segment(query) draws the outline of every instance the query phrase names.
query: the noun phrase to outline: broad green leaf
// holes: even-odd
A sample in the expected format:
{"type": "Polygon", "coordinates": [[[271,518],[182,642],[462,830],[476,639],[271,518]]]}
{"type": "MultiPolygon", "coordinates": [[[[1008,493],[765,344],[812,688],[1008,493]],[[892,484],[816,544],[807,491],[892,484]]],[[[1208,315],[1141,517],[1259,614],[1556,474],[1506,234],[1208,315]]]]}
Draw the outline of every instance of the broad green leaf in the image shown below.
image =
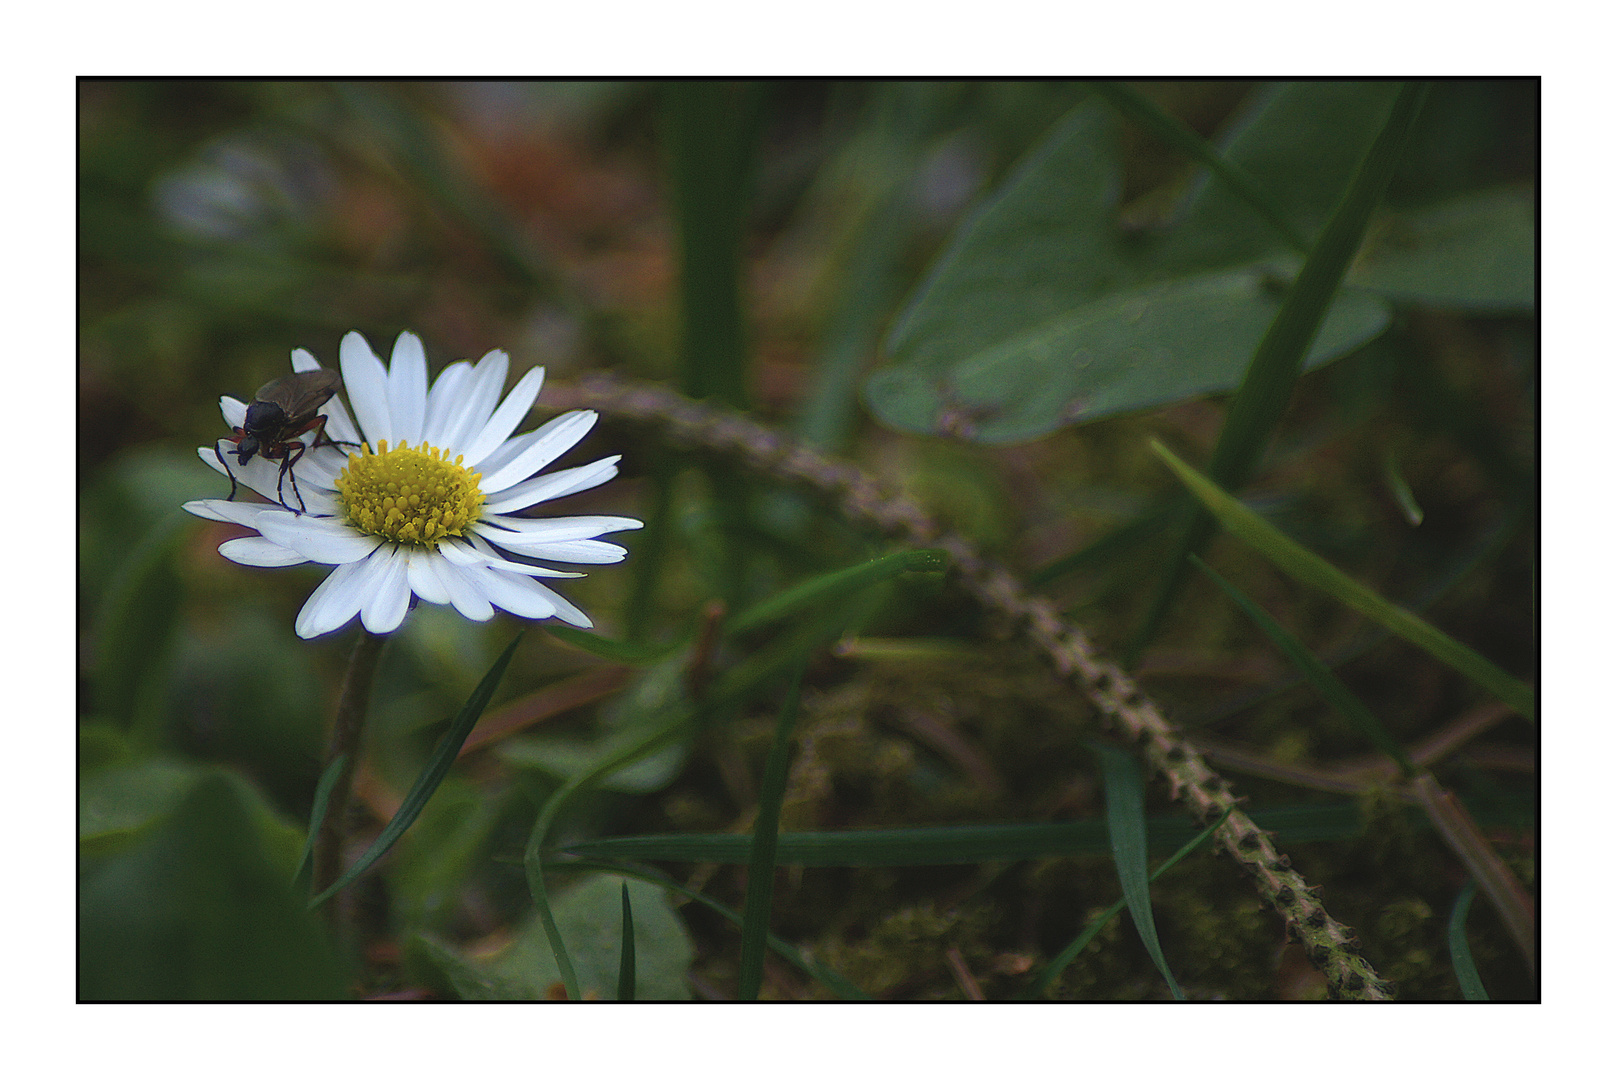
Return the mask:
{"type": "Polygon", "coordinates": [[[1098,295],[1126,276],[1118,243],[1116,209],[1121,183],[1116,147],[1116,121],[1104,104],[1088,101],[1062,119],[1003,184],[960,229],[888,336],[886,352],[926,371],[950,365],[1069,311],[1077,303],[1098,295]]]}
{"type": "Polygon", "coordinates": [[[1231,534],[1251,546],[1294,580],[1322,591],[1372,619],[1474,681],[1532,721],[1536,715],[1534,690],[1412,613],[1388,601],[1300,545],[1176,457],[1160,443],[1152,439],[1152,448],[1198,499],[1231,534]]]}
{"type": "MultiPolygon", "coordinates": [[[[623,895],[618,877],[593,873],[562,893],[553,905],[554,917],[570,943],[583,1000],[613,1000],[621,967],[623,895]]],[[[440,965],[461,997],[471,1001],[542,1000],[552,997],[561,977],[540,920],[530,920],[520,929],[511,944],[493,957],[473,958],[427,938],[429,954],[440,965]]],[[[636,995],[641,1000],[688,1000],[691,996],[685,974],[695,956],[688,932],[662,888],[634,880],[628,886],[633,915],[636,995]]]]}
{"type": "MultiPolygon", "coordinates": [[[[1379,132],[1400,86],[1394,81],[1321,82],[1307,81],[1272,84],[1259,90],[1218,142],[1226,160],[1268,196],[1280,214],[1311,241],[1322,230],[1359,164],[1379,132]]],[[[1288,250],[1282,237],[1240,193],[1204,171],[1188,193],[1180,213],[1149,257],[1159,273],[1186,271],[1247,261],[1288,250]]]]}
{"type": "Polygon", "coordinates": [[[152,728],[162,722],[160,695],[169,672],[166,660],[184,591],[183,583],[175,568],[175,553],[195,533],[195,522],[177,511],[164,517],[135,544],[117,570],[98,615],[94,680],[97,711],[148,738],[157,734],[152,728]]]}
{"type": "Polygon", "coordinates": [[[78,839],[87,851],[110,851],[169,818],[185,800],[205,772],[205,768],[191,763],[162,759],[153,759],[97,769],[81,775],[78,789],[78,839]]]}
{"type": "Polygon", "coordinates": [[[1421,209],[1387,214],[1374,223],[1347,281],[1352,285],[1403,303],[1476,312],[1531,312],[1535,306],[1537,232],[1532,190],[1506,189],[1470,193],[1421,209]]]}
{"type": "MultiPolygon", "coordinates": [[[[322,925],[288,884],[296,861],[298,831],[277,818],[260,796],[237,778],[215,769],[204,769],[179,803],[128,843],[105,855],[85,854],[79,876],[78,996],[85,1000],[327,1000],[348,997],[346,975],[322,925]]],[[[118,784],[99,784],[92,805],[118,784]]]]}
{"type": "MultiPolygon", "coordinates": [[[[867,384],[867,402],[880,420],[903,430],[954,435],[991,444],[1027,442],[1069,425],[1172,403],[1196,395],[1230,390],[1239,385],[1257,347],[1281,306],[1269,268],[1252,264],[1118,291],[1074,305],[1045,323],[957,359],[947,368],[905,363],[879,370],[867,384]]],[[[1385,331],[1390,316],[1384,302],[1368,294],[1348,292],[1336,302],[1304,362],[1313,368],[1346,355],[1385,331]]]]}
{"type": "MultiPolygon", "coordinates": [[[[1126,235],[1119,223],[1115,120],[1100,102],[1085,103],[1063,120],[960,230],[890,334],[885,347],[896,362],[876,372],[866,385],[866,402],[879,420],[898,429],[994,443],[1024,442],[1066,426],[1236,387],[1279,308],[1279,298],[1298,262],[1285,237],[1247,200],[1254,192],[1285,197],[1275,204],[1312,236],[1337,201],[1386,112],[1387,83],[1285,86],[1265,95],[1229,143],[1250,182],[1244,196],[1217,182],[1194,192],[1184,215],[1167,237],[1155,242],[1126,235]]],[[[1364,292],[1341,293],[1312,348],[1300,346],[1310,367],[1344,356],[1384,331],[1389,318],[1385,302],[1364,292]]]]}

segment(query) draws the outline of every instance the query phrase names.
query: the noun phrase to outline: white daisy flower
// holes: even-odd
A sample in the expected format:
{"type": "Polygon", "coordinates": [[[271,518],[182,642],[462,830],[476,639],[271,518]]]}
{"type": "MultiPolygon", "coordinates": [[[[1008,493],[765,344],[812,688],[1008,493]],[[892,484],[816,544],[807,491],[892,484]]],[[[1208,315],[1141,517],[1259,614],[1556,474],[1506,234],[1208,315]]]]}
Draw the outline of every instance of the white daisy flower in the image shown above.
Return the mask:
{"type": "MultiPolygon", "coordinates": [[[[594,411],[571,411],[522,436],[510,437],[538,395],[545,371],[533,368],[500,403],[510,361],[503,350],[449,365],[428,390],[426,358],[419,337],[401,333],[386,368],[362,336],[351,331],[340,344],[341,373],[359,425],[334,395],[320,408],[325,430],[305,432],[270,460],[260,453],[243,464],[226,465],[223,454],[241,455],[240,436],[198,449],[202,461],[273,501],[267,504],[210,499],[187,502],[184,508],[199,517],[245,525],[260,534],[224,542],[220,554],[244,566],[277,567],[313,562],[336,567],[307,600],[294,623],[297,634],[307,639],[338,630],[358,615],[367,631],[381,635],[398,629],[414,598],[452,606],[469,619],[487,621],[497,607],[526,619],[556,618],[584,629],[594,625],[583,612],[536,578],[581,577],[528,560],[584,564],[616,563],[626,556],[626,549],[598,537],[643,526],[633,518],[599,515],[539,518],[517,515],[536,504],[598,486],[615,476],[620,455],[541,475],[541,471],[582,440],[598,419],[594,411]]],[[[243,428],[249,406],[231,397],[221,397],[222,414],[233,430],[243,428]]],[[[294,372],[321,370],[309,351],[292,351],[294,372]]]]}

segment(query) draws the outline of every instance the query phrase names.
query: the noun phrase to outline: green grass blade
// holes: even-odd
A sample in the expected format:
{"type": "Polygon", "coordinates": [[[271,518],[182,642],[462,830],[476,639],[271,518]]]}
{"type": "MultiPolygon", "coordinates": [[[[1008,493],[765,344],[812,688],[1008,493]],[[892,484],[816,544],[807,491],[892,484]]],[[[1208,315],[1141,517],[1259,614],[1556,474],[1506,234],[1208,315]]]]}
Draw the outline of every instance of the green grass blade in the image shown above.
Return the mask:
{"type": "Polygon", "coordinates": [[[441,739],[398,810],[378,837],[356,863],[334,883],[310,902],[310,908],[318,906],[363,873],[391,848],[416,819],[455,763],[460,750],[491,698],[523,635],[519,633],[486,674],[453,720],[450,728],[441,739]]]}
{"type": "Polygon", "coordinates": [[[1261,216],[1296,251],[1306,253],[1309,248],[1306,238],[1294,228],[1274,201],[1246,173],[1230,162],[1213,146],[1180,120],[1164,111],[1124,83],[1100,81],[1090,84],[1093,90],[1127,117],[1135,121],[1164,143],[1204,166],[1261,216]]]}
{"type": "Polygon", "coordinates": [[[313,849],[321,827],[325,819],[330,794],[347,760],[347,754],[339,756],[328,765],[317,784],[312,803],[307,837],[292,880],[295,886],[311,866],[313,849]]]}
{"type": "Polygon", "coordinates": [[[1464,1001],[1486,1001],[1490,1000],[1483,985],[1470,950],[1465,928],[1470,908],[1477,891],[1475,879],[1469,879],[1456,897],[1452,908],[1448,925],[1448,943],[1456,975],[1464,1001]]]}
{"type": "Polygon", "coordinates": [[[622,885],[622,923],[620,965],[617,990],[617,1001],[622,1002],[633,1002],[635,998],[635,948],[634,927],[631,904],[626,880],[622,885]]]}
{"type": "Polygon", "coordinates": [[[680,80],[663,87],[663,138],[671,189],[672,213],[679,232],[682,389],[690,398],[716,398],[733,408],[745,410],[748,404],[746,351],[742,297],[743,247],[749,201],[746,197],[763,110],[763,93],[759,84],[735,84],[706,80],[680,80]]]}
{"type": "Polygon", "coordinates": [[[1192,562],[1232,600],[1292,662],[1315,689],[1373,745],[1397,764],[1404,777],[1412,777],[1418,770],[1399,743],[1386,730],[1375,715],[1311,652],[1239,589],[1216,572],[1197,556],[1191,555],[1192,562]]]}
{"type": "MultiPolygon", "coordinates": [[[[1121,898],[1094,920],[1055,958],[1046,966],[1039,979],[1021,995],[1024,1000],[1043,996],[1064,970],[1101,930],[1125,908],[1127,899],[1121,898]]],[[[1150,881],[1153,882],[1207,841],[1232,811],[1231,807],[1182,846],[1150,875],[1150,881]]]]}
{"type": "Polygon", "coordinates": [[[1424,521],[1424,514],[1399,467],[1394,453],[1389,449],[1384,456],[1384,477],[1389,489],[1406,520],[1413,527],[1419,526],[1424,521]]]}
{"type": "MultiPolygon", "coordinates": [[[[613,859],[579,859],[568,866],[584,869],[598,869],[659,885],[702,905],[738,927],[743,923],[742,915],[729,907],[652,868],[613,859]]],[[[869,1001],[871,997],[840,974],[808,958],[782,939],[770,933],[766,939],[767,946],[785,961],[829,988],[843,1000],[869,1001]]]]}
{"type": "Polygon", "coordinates": [[[1106,806],[1107,821],[1113,859],[1132,920],[1149,955],[1166,981],[1175,1000],[1185,999],[1162,954],[1151,909],[1147,865],[1147,827],[1144,812],[1144,789],[1137,762],[1128,753],[1100,744],[1091,744],[1101,760],[1106,806]]]}
{"type": "MultiPolygon", "coordinates": [[[[1065,822],[1000,825],[966,825],[780,834],[776,857],[777,865],[813,867],[937,866],[1058,857],[1105,855],[1111,848],[1105,821],[1089,819],[1065,822]]],[[[744,865],[750,860],[751,838],[733,834],[667,834],[593,839],[573,842],[561,850],[571,855],[655,861],[744,865]]],[[[1350,838],[1362,834],[1363,818],[1356,804],[1350,801],[1254,809],[1249,814],[1260,827],[1275,834],[1277,843],[1291,844],[1350,838]]],[[[1195,833],[1179,814],[1148,818],[1148,838],[1154,850],[1169,851],[1195,833]]],[[[1416,828],[1424,819],[1412,809],[1407,817],[1416,828]]]]}
{"type": "MultiPolygon", "coordinates": [[[[1385,192],[1428,88],[1424,83],[1408,83],[1401,90],[1380,133],[1365,156],[1260,343],[1230,406],[1208,472],[1225,489],[1240,489],[1249,479],[1287,406],[1304,359],[1328,313],[1354,255],[1363,241],[1373,210],[1385,192]]],[[[1201,553],[1213,533],[1213,524],[1205,514],[1198,514],[1189,526],[1143,624],[1131,642],[1126,658],[1131,666],[1151,639],[1180,591],[1189,568],[1185,555],[1201,553]]]]}
{"type": "Polygon", "coordinates": [[[922,549],[892,553],[866,563],[821,575],[781,592],[738,614],[726,623],[725,633],[731,635],[746,632],[786,618],[812,606],[842,595],[863,589],[907,571],[927,573],[940,572],[947,566],[946,555],[939,549],[922,549]]]}
{"type": "Polygon", "coordinates": [[[1226,530],[1258,551],[1294,580],[1317,589],[1370,618],[1477,683],[1532,721],[1536,715],[1533,689],[1410,612],[1384,599],[1297,543],[1153,440],[1152,448],[1226,530]]]}
{"type": "Polygon", "coordinates": [[[738,985],[738,1000],[756,1001],[761,987],[763,963],[771,906],[780,813],[786,787],[791,741],[799,706],[802,678],[809,659],[805,651],[792,677],[781,710],[761,785],[758,810],[753,832],[744,911],[738,985]]]}

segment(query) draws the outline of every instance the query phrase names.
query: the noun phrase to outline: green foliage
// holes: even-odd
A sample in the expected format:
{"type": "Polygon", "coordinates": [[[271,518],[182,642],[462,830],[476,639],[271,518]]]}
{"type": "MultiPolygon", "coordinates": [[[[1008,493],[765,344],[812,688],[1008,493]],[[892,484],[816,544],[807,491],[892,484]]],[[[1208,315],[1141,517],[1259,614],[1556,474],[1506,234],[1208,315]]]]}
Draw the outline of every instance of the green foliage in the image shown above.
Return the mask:
{"type": "Polygon", "coordinates": [[[847,508],[882,504],[888,484],[1079,620],[1103,653],[1137,627],[1195,504],[1160,468],[1150,438],[1218,464],[1213,480],[1375,602],[1258,543],[1211,549],[1267,631],[1194,575],[1137,670],[1140,687],[1233,784],[1235,797],[1410,998],[1521,999],[1537,993],[1488,888],[1480,912],[1453,885],[1485,856],[1530,882],[1537,792],[1531,727],[1510,717],[1431,765],[1481,831],[1461,846],[1402,797],[1367,758],[1365,735],[1285,669],[1273,642],[1379,723],[1377,745],[1415,748],[1487,714],[1461,670],[1506,701],[1531,707],[1532,644],[1536,578],[1536,86],[1508,79],[1437,82],[1378,205],[1354,178],[1405,98],[1388,82],[1067,84],[1051,82],[355,84],[98,81],[80,86],[80,996],[87,999],[688,997],[1121,1000],[1168,997],[1165,970],[1190,1000],[1324,996],[1275,916],[1158,779],[1094,765],[1095,712],[1027,647],[1028,625],[986,616],[956,585],[971,552],[867,529],[847,508]],[[383,663],[350,815],[355,835],[397,840],[329,914],[352,923],[336,944],[289,883],[323,811],[322,752],[347,642],[296,640],[290,622],[322,570],[253,571],[217,557],[230,527],[163,524],[179,502],[226,491],[193,450],[221,432],[217,396],[262,385],[299,345],[326,356],[349,328],[385,336],[419,330],[435,363],[500,347],[552,372],[540,412],[596,369],[663,381],[845,457],[880,482],[869,486],[834,461],[830,498],[787,487],[799,455],[684,419],[602,414],[598,453],[623,453],[623,483],[585,510],[643,517],[627,562],[565,585],[597,628],[541,623],[504,674],[512,698],[630,664],[625,687],[464,751],[446,723],[511,638],[509,618],[478,625],[433,604],[415,609],[383,663]],[[1463,636],[1499,667],[1433,664],[1374,621],[1389,600],[1463,636]],[[790,741],[780,737],[783,683],[807,653],[790,741]],[[1238,390],[1251,369],[1275,376],[1228,406],[1194,399],[1238,390]]]}
{"type": "MultiPolygon", "coordinates": [[[[1199,179],[1170,226],[1157,237],[1134,237],[1118,218],[1122,179],[1115,120],[1106,105],[1088,101],[1060,123],[958,232],[889,335],[885,350],[896,362],[873,375],[865,392],[875,416],[899,430],[950,435],[991,444],[1027,441],[1063,427],[1237,387],[1300,265],[1287,235],[1292,226],[1318,237],[1385,118],[1397,87],[1384,83],[1303,83],[1274,86],[1232,126],[1220,158],[1238,173],[1199,179]]],[[[1495,310],[1531,309],[1533,273],[1531,205],[1519,195],[1469,195],[1419,212],[1392,214],[1377,226],[1346,291],[1331,299],[1396,159],[1396,142],[1335,245],[1323,286],[1298,285],[1324,315],[1297,310],[1297,329],[1270,342],[1312,368],[1346,355],[1387,330],[1388,300],[1495,310]]],[[[1399,139],[1414,117],[1400,118],[1399,139]]]]}
{"type": "Polygon", "coordinates": [[[278,819],[257,794],[228,773],[150,762],[87,775],[82,790],[78,994],[84,1000],[240,1000],[333,999],[347,996],[347,973],[320,925],[289,886],[300,840],[295,830],[278,819]]]}
{"type": "Polygon", "coordinates": [[[1189,467],[1159,443],[1152,446],[1202,504],[1232,533],[1253,547],[1292,578],[1327,593],[1342,604],[1361,612],[1486,688],[1530,720],[1535,716],[1533,688],[1505,673],[1472,650],[1342,573],[1323,559],[1305,549],[1189,467]]]}
{"type": "MultiPolygon", "coordinates": [[[[519,927],[511,943],[490,956],[474,956],[430,939],[422,941],[428,956],[445,974],[459,997],[469,1001],[556,1000],[562,979],[543,927],[536,918],[519,927]]],[[[620,972],[622,889],[614,876],[592,874],[581,879],[559,895],[553,907],[555,921],[575,945],[578,981],[583,1000],[615,1000],[620,972]]],[[[691,998],[685,974],[694,953],[689,935],[661,888],[634,880],[626,885],[633,912],[636,997],[640,1000],[681,1001],[691,998]]]]}

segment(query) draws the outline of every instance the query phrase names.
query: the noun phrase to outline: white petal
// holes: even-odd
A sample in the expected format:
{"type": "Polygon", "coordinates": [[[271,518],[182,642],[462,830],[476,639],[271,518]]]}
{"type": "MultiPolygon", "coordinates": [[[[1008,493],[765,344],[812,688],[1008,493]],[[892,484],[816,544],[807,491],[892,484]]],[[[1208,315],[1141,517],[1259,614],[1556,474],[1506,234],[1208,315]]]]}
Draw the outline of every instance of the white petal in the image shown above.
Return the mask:
{"type": "Polygon", "coordinates": [[[225,452],[225,447],[231,445],[225,440],[221,439],[213,446],[198,447],[197,451],[200,459],[206,464],[222,475],[228,476],[230,474],[224,462],[219,459],[219,454],[225,452]]]}
{"type": "Polygon", "coordinates": [[[589,617],[559,594],[538,582],[531,582],[532,587],[540,592],[555,608],[556,617],[572,625],[585,629],[592,628],[594,624],[589,617]]]}
{"type": "Polygon", "coordinates": [[[308,639],[339,629],[358,614],[365,598],[363,587],[366,580],[359,570],[366,564],[362,562],[340,565],[313,591],[301,610],[295,622],[295,631],[299,637],[308,639]]]}
{"type": "Polygon", "coordinates": [[[421,442],[427,393],[427,364],[421,340],[415,334],[405,331],[400,334],[393,349],[388,384],[392,437],[399,442],[415,445],[421,442]]]}
{"type": "Polygon", "coordinates": [[[294,551],[281,546],[259,536],[233,539],[222,544],[219,549],[221,555],[241,565],[261,567],[283,567],[303,564],[309,561],[294,551]]]}
{"type": "Polygon", "coordinates": [[[406,556],[396,547],[382,549],[377,555],[361,564],[364,572],[369,572],[372,580],[361,610],[361,622],[367,630],[374,634],[390,633],[398,628],[408,611],[411,592],[408,585],[406,556]]]}
{"type": "Polygon", "coordinates": [[[545,369],[540,366],[527,372],[479,432],[475,433],[463,450],[466,467],[474,467],[505,441],[527,415],[543,384],[545,369]]]}
{"type": "Polygon", "coordinates": [[[291,352],[291,362],[294,372],[301,373],[320,369],[320,365],[311,352],[303,348],[294,348],[291,352]]]}
{"type": "Polygon", "coordinates": [[[549,592],[528,578],[505,574],[482,567],[467,567],[462,569],[498,607],[524,618],[541,619],[556,615],[557,607],[543,594],[549,592]]]}
{"type": "Polygon", "coordinates": [[[384,542],[378,537],[367,534],[333,518],[316,518],[311,515],[297,516],[282,514],[261,519],[257,527],[266,539],[297,552],[311,561],[326,564],[344,564],[364,560],[384,542]]]}
{"type": "Polygon", "coordinates": [[[340,362],[344,385],[361,430],[374,448],[381,440],[392,440],[392,428],[389,410],[388,379],[382,363],[362,336],[356,332],[348,332],[341,341],[340,362]]]}
{"type": "Polygon", "coordinates": [[[619,545],[592,539],[507,544],[496,538],[491,538],[492,542],[524,556],[553,561],[581,564],[610,564],[622,561],[628,553],[626,549],[619,545]]]}
{"type": "Polygon", "coordinates": [[[244,424],[247,407],[246,403],[229,396],[221,396],[220,401],[221,413],[227,426],[233,429],[240,427],[244,424]]]}
{"type": "Polygon", "coordinates": [[[493,475],[484,474],[481,485],[482,489],[487,494],[498,493],[530,477],[569,450],[585,437],[598,419],[598,414],[591,409],[564,414],[538,430],[543,434],[514,459],[494,470],[493,475]]]}
{"type": "Polygon", "coordinates": [[[450,597],[450,601],[458,612],[465,617],[474,621],[487,621],[493,617],[493,608],[488,599],[479,588],[470,581],[460,568],[442,559],[435,559],[428,565],[437,576],[450,597]]]}
{"type": "Polygon", "coordinates": [[[460,414],[464,389],[472,374],[472,365],[467,361],[457,361],[446,368],[434,383],[428,395],[423,433],[423,438],[433,447],[443,447],[445,434],[460,414]]]}
{"type": "MultiPolygon", "coordinates": [[[[464,566],[467,562],[535,577],[550,577],[571,578],[584,577],[582,573],[561,571],[546,567],[512,561],[505,558],[490,545],[474,534],[470,539],[472,551],[465,552],[465,559],[455,559],[464,566]]],[[[441,544],[439,550],[447,552],[448,545],[441,544]]]]}
{"type": "Polygon", "coordinates": [[[420,548],[411,547],[405,549],[408,584],[412,592],[426,602],[441,605],[450,604],[450,594],[432,568],[433,561],[437,558],[435,554],[420,548]]]}
{"type": "Polygon", "coordinates": [[[443,437],[443,449],[453,452],[450,456],[461,452],[477,432],[481,430],[495,410],[508,373],[509,358],[503,350],[493,350],[485,355],[474,367],[451,421],[446,425],[443,437]]]}
{"type": "MultiPolygon", "coordinates": [[[[506,515],[485,515],[479,525],[499,528],[516,533],[520,541],[543,542],[578,539],[590,539],[609,533],[643,528],[643,523],[636,519],[606,515],[590,515],[532,518],[523,518],[506,515]]],[[[512,546],[494,538],[483,527],[475,530],[504,546],[512,546]]]]}
{"type": "Polygon", "coordinates": [[[621,460],[621,455],[615,455],[589,464],[545,474],[506,489],[496,497],[486,500],[483,508],[485,513],[507,513],[598,486],[615,477],[618,473],[617,462],[621,460]]]}
{"type": "Polygon", "coordinates": [[[183,508],[197,516],[212,520],[243,525],[256,530],[261,516],[269,514],[290,516],[289,512],[279,507],[262,504],[238,502],[225,499],[210,499],[187,502],[183,508]]]}

